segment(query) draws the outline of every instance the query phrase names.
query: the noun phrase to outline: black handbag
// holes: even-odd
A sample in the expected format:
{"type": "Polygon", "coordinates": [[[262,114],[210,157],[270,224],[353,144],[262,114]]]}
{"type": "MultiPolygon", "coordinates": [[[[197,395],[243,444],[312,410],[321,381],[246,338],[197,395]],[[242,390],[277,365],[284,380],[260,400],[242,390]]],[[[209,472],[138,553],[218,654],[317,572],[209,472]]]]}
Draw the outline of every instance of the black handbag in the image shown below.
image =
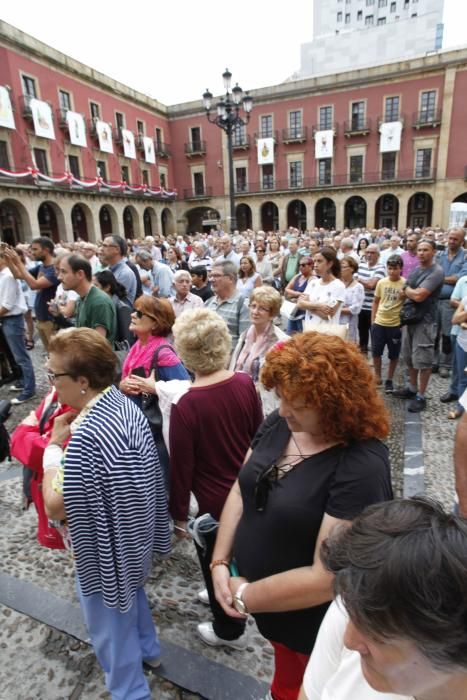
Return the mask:
{"type": "MultiPolygon", "coordinates": [[[[156,393],[152,394],[142,393],[142,405],[141,407],[148,420],[153,436],[155,440],[162,440],[162,435],[163,419],[159,404],[159,400],[156,393]]],[[[173,349],[168,343],[160,346],[154,353],[150,371],[154,370],[154,380],[158,381],[158,356],[161,350],[168,348],[173,351],[173,349]]]]}

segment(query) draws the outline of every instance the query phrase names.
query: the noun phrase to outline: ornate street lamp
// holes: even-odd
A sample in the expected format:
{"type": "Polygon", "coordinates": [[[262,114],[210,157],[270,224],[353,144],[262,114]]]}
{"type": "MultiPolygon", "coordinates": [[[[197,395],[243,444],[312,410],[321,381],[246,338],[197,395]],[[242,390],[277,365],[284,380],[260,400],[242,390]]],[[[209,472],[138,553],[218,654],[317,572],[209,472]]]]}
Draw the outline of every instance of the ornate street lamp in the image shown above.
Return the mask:
{"type": "Polygon", "coordinates": [[[225,96],[216,104],[217,115],[211,118],[211,113],[213,96],[208,89],[203,95],[203,103],[208,121],[215,124],[220,128],[224,130],[227,136],[227,142],[229,173],[230,224],[231,234],[236,228],[233,161],[232,135],[237,127],[246,125],[249,121],[253,103],[252,97],[247,92],[244,96],[242,90],[237,83],[231,90],[231,79],[232,75],[227,68],[222,76],[224,84],[225,96]],[[240,110],[243,105],[244,117],[240,116],[240,110]]]}

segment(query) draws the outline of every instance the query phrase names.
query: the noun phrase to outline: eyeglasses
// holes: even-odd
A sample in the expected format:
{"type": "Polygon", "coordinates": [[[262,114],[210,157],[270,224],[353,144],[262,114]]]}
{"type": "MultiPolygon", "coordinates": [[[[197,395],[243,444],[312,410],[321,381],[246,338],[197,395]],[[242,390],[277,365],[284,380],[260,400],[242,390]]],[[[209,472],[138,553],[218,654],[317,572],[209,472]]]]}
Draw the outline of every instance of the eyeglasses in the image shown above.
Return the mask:
{"type": "Polygon", "coordinates": [[[73,376],[69,373],[56,373],[51,370],[48,369],[46,373],[47,373],[47,377],[50,383],[53,384],[55,383],[56,379],[65,376],[73,376]]]}
{"type": "Polygon", "coordinates": [[[224,273],[220,274],[216,273],[212,273],[208,276],[212,279],[217,279],[228,275],[222,274],[224,273]]]}
{"type": "Polygon", "coordinates": [[[264,306],[258,305],[255,303],[250,303],[249,307],[250,309],[266,313],[270,313],[271,311],[272,310],[264,306]]]}
{"type": "Polygon", "coordinates": [[[157,319],[151,315],[138,309],[135,309],[133,313],[140,319],[144,316],[146,316],[151,319],[155,321],[159,320],[157,319]]]}

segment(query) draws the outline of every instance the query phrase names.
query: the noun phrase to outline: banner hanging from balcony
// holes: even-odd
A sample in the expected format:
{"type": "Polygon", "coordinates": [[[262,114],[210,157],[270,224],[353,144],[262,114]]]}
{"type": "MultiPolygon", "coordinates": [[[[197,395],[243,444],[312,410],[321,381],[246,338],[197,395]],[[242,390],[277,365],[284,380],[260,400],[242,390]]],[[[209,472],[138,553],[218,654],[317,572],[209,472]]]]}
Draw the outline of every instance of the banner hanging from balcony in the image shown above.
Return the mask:
{"type": "Polygon", "coordinates": [[[334,134],[333,130],[323,130],[315,132],[315,159],[333,158],[333,142],[334,134]]]}
{"type": "Polygon", "coordinates": [[[380,140],[380,153],[399,151],[401,144],[402,123],[398,120],[393,122],[386,122],[381,124],[379,129],[381,137],[380,140]]]}
{"type": "Polygon", "coordinates": [[[9,93],[8,89],[4,86],[0,86],[0,127],[15,129],[15,125],[13,112],[9,93]]]}
{"type": "Polygon", "coordinates": [[[113,153],[113,149],[111,129],[110,125],[108,123],[98,120],[96,122],[96,131],[98,136],[99,146],[100,150],[107,153],[113,153]]]}
{"type": "Polygon", "coordinates": [[[259,165],[272,164],[274,163],[274,138],[259,138],[257,142],[258,162],[259,165]]]}
{"type": "Polygon", "coordinates": [[[143,139],[145,159],[147,163],[155,164],[156,160],[153,139],[144,135],[143,139]]]}
{"type": "Polygon", "coordinates": [[[123,147],[125,157],[129,158],[136,159],[136,153],[134,136],[133,132],[122,128],[121,131],[123,147]]]}
{"type": "Polygon", "coordinates": [[[82,114],[71,111],[67,111],[66,116],[70,140],[71,144],[85,148],[87,147],[86,134],[85,122],[82,114]]]}
{"type": "Polygon", "coordinates": [[[35,98],[31,98],[29,104],[33,119],[35,133],[37,136],[54,140],[55,136],[53,122],[51,106],[46,102],[38,100],[35,98]]]}

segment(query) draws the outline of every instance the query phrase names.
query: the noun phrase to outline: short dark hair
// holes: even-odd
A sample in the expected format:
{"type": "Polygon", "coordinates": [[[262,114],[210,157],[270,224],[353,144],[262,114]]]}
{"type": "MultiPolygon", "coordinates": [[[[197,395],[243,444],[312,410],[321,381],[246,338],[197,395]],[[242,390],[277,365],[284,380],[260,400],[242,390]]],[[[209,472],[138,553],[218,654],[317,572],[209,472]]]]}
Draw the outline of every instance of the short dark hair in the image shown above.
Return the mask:
{"type": "Polygon", "coordinates": [[[40,245],[41,248],[46,248],[53,256],[54,250],[55,249],[54,242],[49,237],[45,236],[41,236],[34,238],[31,242],[32,244],[36,244],[40,245]]]}
{"type": "Polygon", "coordinates": [[[199,276],[204,281],[206,281],[207,277],[207,268],[203,266],[196,266],[191,268],[191,274],[193,274],[199,276]]]}
{"type": "Polygon", "coordinates": [[[112,271],[106,269],[96,273],[94,276],[97,281],[99,285],[102,289],[108,288],[110,295],[116,295],[119,299],[124,300],[127,296],[127,292],[125,286],[119,283],[116,279],[112,271]]]}
{"type": "Polygon", "coordinates": [[[92,267],[88,260],[80,255],[76,254],[72,254],[63,258],[75,274],[79,271],[83,271],[87,281],[92,282],[92,267]]]}
{"type": "Polygon", "coordinates": [[[433,250],[436,250],[436,242],[430,239],[426,238],[420,238],[417,243],[417,246],[423,243],[423,244],[427,243],[428,244],[432,247],[433,250]]]}
{"type": "Polygon", "coordinates": [[[403,266],[403,260],[401,256],[397,254],[393,254],[395,255],[392,255],[388,258],[386,263],[387,267],[391,266],[392,267],[399,266],[402,270],[403,266]]]}
{"type": "Polygon", "coordinates": [[[351,620],[363,632],[384,639],[397,637],[411,640],[432,665],[440,670],[455,667],[467,669],[467,521],[443,510],[441,505],[426,498],[416,497],[409,499],[402,499],[371,506],[355,519],[349,528],[336,528],[322,545],[321,558],[326,568],[335,574],[335,592],[341,596],[351,620]]]}

